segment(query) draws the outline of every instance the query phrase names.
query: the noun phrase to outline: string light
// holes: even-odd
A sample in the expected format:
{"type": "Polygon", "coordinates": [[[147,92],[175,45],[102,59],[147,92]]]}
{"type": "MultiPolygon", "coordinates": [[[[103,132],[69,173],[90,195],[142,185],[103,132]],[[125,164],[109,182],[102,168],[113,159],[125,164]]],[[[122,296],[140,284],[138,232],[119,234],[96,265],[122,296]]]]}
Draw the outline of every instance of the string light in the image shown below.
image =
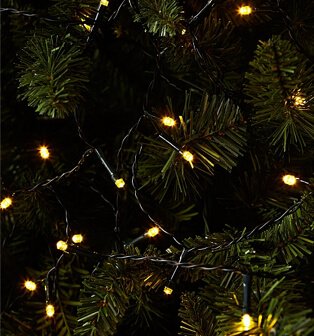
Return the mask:
{"type": "Polygon", "coordinates": [[[47,304],[46,307],[46,315],[49,317],[53,317],[55,313],[55,309],[53,305],[51,304],[47,304]]]}
{"type": "Polygon", "coordinates": [[[173,118],[166,116],[164,118],[163,116],[162,122],[165,126],[172,127],[176,124],[176,122],[173,118]]]}
{"type": "Polygon", "coordinates": [[[156,237],[154,236],[158,235],[159,231],[159,228],[157,227],[153,227],[151,228],[147,231],[145,235],[149,237],[156,237]]]}
{"type": "Polygon", "coordinates": [[[26,280],[24,283],[24,287],[28,290],[31,291],[35,291],[37,287],[36,283],[30,280],[26,280]]]}
{"type": "Polygon", "coordinates": [[[117,188],[121,189],[122,188],[125,186],[125,182],[121,177],[120,179],[116,179],[115,182],[115,186],[116,184],[117,188]]]}
{"type": "Polygon", "coordinates": [[[6,209],[12,205],[12,198],[8,197],[7,197],[3,199],[0,204],[0,208],[3,210],[6,209]]]}
{"type": "Polygon", "coordinates": [[[304,105],[306,101],[304,97],[300,96],[299,97],[298,95],[294,97],[294,105],[297,106],[302,106],[304,105]]]}
{"type": "Polygon", "coordinates": [[[238,9],[238,13],[241,15],[250,15],[252,12],[252,8],[250,6],[246,5],[247,6],[242,6],[238,9]]]}
{"type": "Polygon", "coordinates": [[[72,236],[72,241],[76,244],[78,244],[82,242],[83,240],[84,239],[82,234],[76,234],[72,236]]]}
{"type": "Polygon", "coordinates": [[[163,290],[163,292],[167,295],[171,295],[173,293],[173,289],[169,287],[165,286],[163,290]]]}
{"type": "Polygon", "coordinates": [[[186,31],[186,29],[182,29],[181,34],[184,35],[185,35],[186,31]]]}
{"type": "Polygon", "coordinates": [[[101,0],[100,3],[100,5],[107,7],[108,7],[109,3],[109,1],[107,0],[101,0]]]}
{"type": "Polygon", "coordinates": [[[253,325],[253,321],[252,317],[248,314],[247,313],[243,315],[242,314],[242,318],[241,320],[243,328],[243,331],[247,331],[251,329],[253,325]]]}
{"type": "Polygon", "coordinates": [[[41,157],[41,158],[45,160],[49,158],[50,154],[48,148],[46,146],[42,146],[38,148],[39,152],[39,153],[41,157]]]}
{"type": "Polygon", "coordinates": [[[292,186],[296,184],[297,182],[297,178],[293,175],[286,174],[288,175],[284,175],[282,178],[283,182],[288,185],[292,186]]]}
{"type": "Polygon", "coordinates": [[[66,251],[68,247],[68,244],[65,242],[61,240],[59,241],[58,241],[56,245],[57,249],[62,251],[66,251]]]}
{"type": "Polygon", "coordinates": [[[182,153],[182,157],[191,164],[192,164],[192,162],[194,158],[193,154],[191,152],[187,151],[183,151],[182,153]]]}

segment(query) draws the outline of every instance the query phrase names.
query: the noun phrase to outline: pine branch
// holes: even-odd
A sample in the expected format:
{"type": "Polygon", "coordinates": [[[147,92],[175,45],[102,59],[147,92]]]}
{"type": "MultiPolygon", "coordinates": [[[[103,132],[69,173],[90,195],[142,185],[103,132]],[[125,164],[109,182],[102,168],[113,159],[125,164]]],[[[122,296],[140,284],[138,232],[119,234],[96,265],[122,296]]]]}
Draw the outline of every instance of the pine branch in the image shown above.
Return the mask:
{"type": "Polygon", "coordinates": [[[24,92],[20,95],[20,99],[28,101],[29,106],[34,107],[39,114],[53,118],[64,118],[74,112],[83,101],[83,94],[86,90],[88,64],[88,60],[82,56],[80,49],[67,41],[61,43],[57,37],[43,38],[36,37],[29,41],[21,56],[21,61],[20,65],[21,71],[20,83],[19,88],[24,92]]]}

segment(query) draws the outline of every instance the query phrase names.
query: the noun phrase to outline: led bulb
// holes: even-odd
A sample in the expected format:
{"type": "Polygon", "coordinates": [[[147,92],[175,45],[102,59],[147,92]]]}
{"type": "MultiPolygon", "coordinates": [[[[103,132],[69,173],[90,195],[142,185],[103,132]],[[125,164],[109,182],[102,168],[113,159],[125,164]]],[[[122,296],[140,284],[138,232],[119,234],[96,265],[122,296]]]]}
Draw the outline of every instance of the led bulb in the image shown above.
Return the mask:
{"type": "Polygon", "coordinates": [[[297,106],[302,106],[304,105],[306,101],[304,100],[306,99],[301,96],[298,95],[294,97],[294,105],[297,106]]]}
{"type": "Polygon", "coordinates": [[[83,235],[81,234],[76,234],[72,236],[72,241],[77,244],[81,243],[83,240],[83,235]]]}
{"type": "Polygon", "coordinates": [[[252,328],[253,324],[253,322],[252,317],[248,314],[244,314],[242,317],[241,321],[243,326],[244,331],[247,331],[252,328]]]}
{"type": "Polygon", "coordinates": [[[49,158],[50,154],[48,148],[45,146],[41,146],[40,148],[39,146],[39,150],[38,148],[41,158],[45,160],[49,158]]]}
{"type": "Polygon", "coordinates": [[[191,162],[192,162],[194,158],[192,153],[188,151],[184,151],[182,154],[182,156],[186,161],[191,162]]]}
{"type": "Polygon", "coordinates": [[[107,7],[109,5],[109,1],[107,0],[101,0],[100,3],[101,5],[107,7]]]}
{"type": "Polygon", "coordinates": [[[2,209],[6,209],[12,205],[12,199],[9,197],[7,197],[3,199],[0,204],[0,208],[2,209]]]}
{"type": "Polygon", "coordinates": [[[68,244],[65,242],[61,240],[59,241],[58,241],[56,245],[57,249],[62,251],[66,251],[68,247],[68,244]]]}
{"type": "Polygon", "coordinates": [[[183,36],[186,32],[186,29],[182,29],[181,33],[183,36]]]}
{"type": "Polygon", "coordinates": [[[163,290],[163,292],[167,295],[171,295],[173,291],[173,289],[169,287],[165,286],[163,290]]]}
{"type": "Polygon", "coordinates": [[[153,237],[157,235],[158,235],[159,231],[159,228],[157,227],[153,227],[147,231],[146,235],[149,237],[153,237]]]}
{"type": "Polygon", "coordinates": [[[173,118],[165,116],[164,118],[163,116],[162,122],[165,126],[172,127],[176,124],[176,122],[173,118]]]}
{"type": "Polygon", "coordinates": [[[238,9],[238,13],[241,15],[250,15],[252,13],[252,9],[251,7],[247,5],[248,6],[242,6],[238,9]]]}
{"type": "Polygon", "coordinates": [[[121,178],[116,180],[115,179],[115,184],[117,187],[118,188],[123,188],[125,185],[125,181],[121,178]]]}
{"type": "Polygon", "coordinates": [[[53,305],[52,304],[48,304],[46,307],[46,315],[49,317],[53,317],[55,313],[55,309],[53,305]]]}
{"type": "Polygon", "coordinates": [[[286,184],[291,186],[296,184],[297,180],[297,178],[295,176],[291,175],[284,175],[282,178],[283,182],[286,184]]]}
{"type": "Polygon", "coordinates": [[[37,287],[36,283],[30,280],[26,280],[24,283],[25,288],[30,291],[35,291],[37,287]]]}

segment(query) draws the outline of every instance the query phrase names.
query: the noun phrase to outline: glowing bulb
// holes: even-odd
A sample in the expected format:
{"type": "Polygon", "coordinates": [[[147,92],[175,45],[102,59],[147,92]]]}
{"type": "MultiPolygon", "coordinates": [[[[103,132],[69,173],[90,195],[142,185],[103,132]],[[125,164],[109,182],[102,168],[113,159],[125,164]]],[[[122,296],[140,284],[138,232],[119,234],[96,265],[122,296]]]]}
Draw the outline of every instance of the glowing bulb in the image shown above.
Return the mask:
{"type": "Polygon", "coordinates": [[[191,162],[192,162],[194,158],[192,153],[188,151],[184,151],[182,154],[182,156],[186,161],[191,162]]]}
{"type": "Polygon", "coordinates": [[[186,29],[182,29],[181,33],[183,36],[186,32],[186,29]]]}
{"type": "Polygon", "coordinates": [[[176,122],[173,118],[165,116],[164,118],[163,116],[162,122],[165,126],[172,127],[176,124],[176,122]]]}
{"type": "Polygon", "coordinates": [[[101,0],[100,3],[102,6],[106,6],[106,8],[109,4],[109,1],[107,0],[101,0]]]}
{"type": "Polygon", "coordinates": [[[252,327],[253,323],[252,317],[248,314],[244,314],[241,321],[245,332],[246,331],[247,331],[252,327]]]}
{"type": "Polygon", "coordinates": [[[31,291],[35,291],[37,287],[36,283],[30,280],[28,280],[24,282],[24,285],[27,290],[31,291]]]}
{"type": "Polygon", "coordinates": [[[294,105],[297,106],[303,106],[305,103],[305,98],[304,98],[301,96],[298,95],[294,97],[294,105]]]}
{"type": "Polygon", "coordinates": [[[297,180],[297,178],[295,176],[291,175],[284,175],[282,178],[283,182],[286,184],[291,186],[296,184],[297,180]]]}
{"type": "Polygon", "coordinates": [[[9,197],[7,197],[3,199],[0,204],[0,208],[2,209],[6,209],[12,205],[12,199],[9,197]]]}
{"type": "Polygon", "coordinates": [[[91,27],[92,29],[91,25],[89,25],[85,23],[84,22],[87,20],[85,18],[81,18],[81,20],[83,23],[83,26],[87,31],[91,31],[91,27]]]}
{"type": "Polygon", "coordinates": [[[159,228],[157,227],[153,227],[147,231],[146,235],[149,237],[153,237],[157,235],[158,235],[159,231],[159,228]]]}
{"type": "Polygon", "coordinates": [[[58,241],[56,245],[57,249],[62,251],[66,251],[68,247],[68,244],[65,242],[61,240],[59,241],[58,241]]]}
{"type": "Polygon", "coordinates": [[[48,148],[45,146],[41,146],[39,149],[39,151],[41,158],[45,160],[49,158],[50,154],[48,148]]]}
{"type": "Polygon", "coordinates": [[[125,181],[121,178],[116,180],[115,179],[115,184],[117,187],[118,188],[123,188],[125,185],[125,181]]]}
{"type": "Polygon", "coordinates": [[[242,6],[238,9],[238,13],[241,15],[250,15],[252,12],[252,8],[249,6],[242,6]]]}
{"type": "Polygon", "coordinates": [[[49,317],[53,317],[55,313],[55,309],[53,305],[52,304],[48,304],[46,307],[46,315],[49,317]]]}
{"type": "Polygon", "coordinates": [[[173,289],[169,287],[165,286],[163,290],[163,292],[167,295],[171,295],[173,291],[173,289]]]}
{"type": "Polygon", "coordinates": [[[72,241],[77,244],[81,243],[83,240],[83,235],[81,234],[76,234],[72,236],[72,241]]]}

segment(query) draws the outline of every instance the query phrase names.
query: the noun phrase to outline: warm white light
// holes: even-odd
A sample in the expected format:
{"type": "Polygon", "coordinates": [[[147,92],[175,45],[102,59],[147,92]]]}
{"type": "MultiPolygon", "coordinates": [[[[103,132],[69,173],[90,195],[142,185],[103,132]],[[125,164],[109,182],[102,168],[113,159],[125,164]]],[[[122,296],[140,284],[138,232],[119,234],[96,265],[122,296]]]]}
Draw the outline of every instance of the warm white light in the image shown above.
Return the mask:
{"type": "Polygon", "coordinates": [[[37,287],[36,283],[30,280],[26,280],[24,283],[25,288],[30,291],[35,291],[37,287]]]}
{"type": "Polygon", "coordinates": [[[253,325],[253,321],[251,316],[248,314],[244,314],[242,317],[242,323],[244,331],[247,331],[251,329],[253,325]]]}
{"type": "Polygon", "coordinates": [[[61,240],[59,241],[58,241],[56,245],[57,249],[62,251],[66,251],[68,247],[68,244],[65,242],[61,240]]]}
{"type": "Polygon", "coordinates": [[[238,9],[238,13],[241,15],[250,15],[252,12],[252,8],[250,6],[246,5],[247,6],[242,6],[238,9]]]}
{"type": "Polygon", "coordinates": [[[165,126],[172,127],[176,124],[176,122],[173,118],[166,116],[164,117],[163,117],[162,121],[165,126]]]}
{"type": "Polygon", "coordinates": [[[304,97],[297,95],[298,96],[294,96],[294,105],[297,106],[302,106],[304,105],[306,101],[304,97]]]}
{"type": "Polygon", "coordinates": [[[106,6],[106,8],[109,4],[109,1],[107,0],[101,0],[100,3],[102,6],[106,6]]]}
{"type": "Polygon", "coordinates": [[[121,178],[116,180],[115,179],[115,184],[117,187],[118,188],[123,188],[125,185],[125,181],[121,178]]]}
{"type": "Polygon", "coordinates": [[[167,295],[171,295],[173,291],[173,289],[169,287],[165,286],[163,290],[163,292],[167,295]]]}
{"type": "Polygon", "coordinates": [[[72,241],[77,244],[81,243],[83,240],[83,235],[81,234],[76,234],[72,236],[72,241]]]}
{"type": "Polygon", "coordinates": [[[43,146],[39,147],[39,152],[42,159],[44,159],[44,160],[49,158],[50,154],[48,148],[46,146],[43,146]]]}
{"type": "Polygon", "coordinates": [[[184,151],[182,154],[182,156],[186,161],[191,162],[193,161],[194,157],[192,153],[188,151],[184,151]]]}
{"type": "Polygon", "coordinates": [[[53,317],[55,313],[55,309],[53,305],[52,304],[48,304],[46,307],[46,315],[49,317],[53,317]]]}
{"type": "Polygon", "coordinates": [[[159,231],[159,228],[157,227],[153,227],[147,231],[146,235],[149,237],[153,237],[157,235],[158,235],[159,231]]]}
{"type": "Polygon", "coordinates": [[[297,178],[293,175],[284,175],[282,178],[283,182],[286,184],[291,186],[296,184],[297,180],[297,178]]]}
{"type": "Polygon", "coordinates": [[[0,204],[0,208],[2,209],[6,209],[12,205],[12,199],[9,197],[7,197],[3,199],[0,204]]]}
{"type": "Polygon", "coordinates": [[[182,29],[181,33],[183,36],[186,32],[186,29],[182,29]]]}

